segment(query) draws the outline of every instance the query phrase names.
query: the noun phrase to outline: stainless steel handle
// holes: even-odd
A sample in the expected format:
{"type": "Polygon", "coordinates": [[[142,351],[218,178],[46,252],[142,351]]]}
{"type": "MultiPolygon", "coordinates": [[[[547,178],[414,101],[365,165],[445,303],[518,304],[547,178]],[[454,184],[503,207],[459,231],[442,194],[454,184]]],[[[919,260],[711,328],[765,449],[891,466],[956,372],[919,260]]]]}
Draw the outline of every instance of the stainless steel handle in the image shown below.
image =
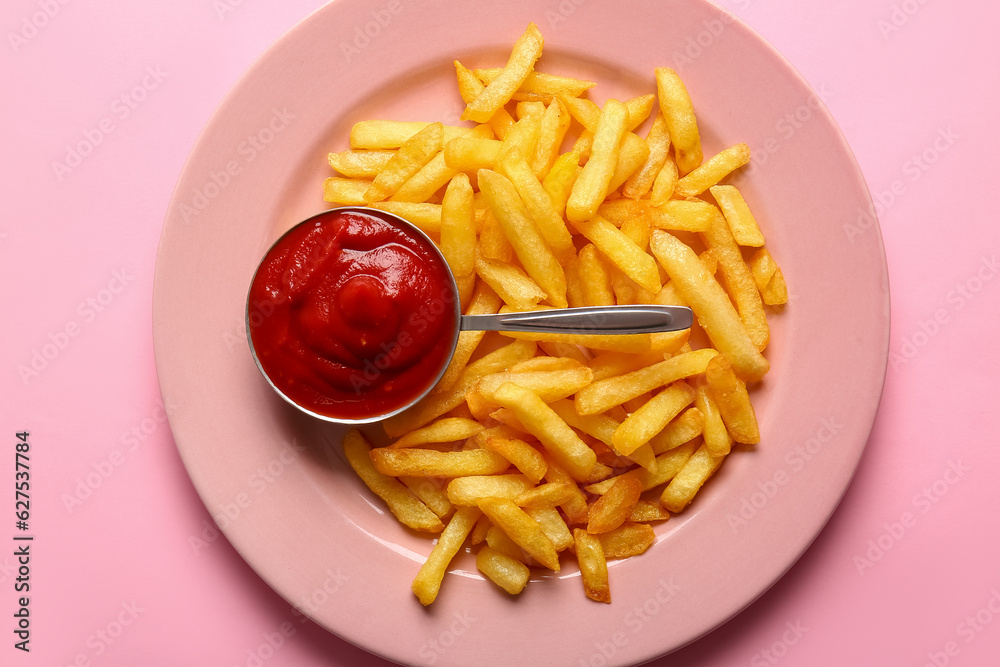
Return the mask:
{"type": "Polygon", "coordinates": [[[460,330],[616,335],[663,332],[687,329],[693,325],[693,314],[690,308],[678,306],[634,305],[587,307],[504,313],[492,315],[463,315],[461,320],[460,330]]]}

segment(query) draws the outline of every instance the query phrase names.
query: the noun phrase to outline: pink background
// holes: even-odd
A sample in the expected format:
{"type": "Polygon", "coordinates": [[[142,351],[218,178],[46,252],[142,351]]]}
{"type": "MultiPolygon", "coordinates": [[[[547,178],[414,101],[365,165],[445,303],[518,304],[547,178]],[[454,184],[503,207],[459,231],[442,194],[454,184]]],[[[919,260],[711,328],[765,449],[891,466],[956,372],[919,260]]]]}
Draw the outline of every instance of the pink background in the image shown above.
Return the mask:
{"type": "MultiPolygon", "coordinates": [[[[0,280],[4,318],[0,333],[0,458],[2,545],[13,545],[14,433],[29,430],[32,444],[32,653],[13,650],[16,563],[12,546],[0,547],[0,662],[33,665],[387,665],[303,619],[259,579],[223,538],[211,539],[211,519],[188,480],[163,417],[151,342],[151,292],[158,237],[173,187],[199,131],[229,88],[271,42],[322,4],[317,0],[181,0],[170,2],[7,0],[0,15],[3,32],[2,179],[7,213],[0,218],[0,280]],[[67,147],[89,138],[96,148],[67,171],[52,168],[66,161],[67,147]]],[[[739,616],[701,640],[653,664],[720,665],[986,665],[1000,656],[1000,495],[995,488],[998,354],[987,345],[998,322],[1000,227],[987,204],[1000,169],[985,159],[999,148],[1000,48],[994,34],[1000,8],[990,3],[859,2],[729,0],[720,3],[774,44],[822,95],[853,148],[878,206],[891,279],[893,330],[884,396],[869,445],[846,497],[821,536],[789,573],[739,616]]]]}

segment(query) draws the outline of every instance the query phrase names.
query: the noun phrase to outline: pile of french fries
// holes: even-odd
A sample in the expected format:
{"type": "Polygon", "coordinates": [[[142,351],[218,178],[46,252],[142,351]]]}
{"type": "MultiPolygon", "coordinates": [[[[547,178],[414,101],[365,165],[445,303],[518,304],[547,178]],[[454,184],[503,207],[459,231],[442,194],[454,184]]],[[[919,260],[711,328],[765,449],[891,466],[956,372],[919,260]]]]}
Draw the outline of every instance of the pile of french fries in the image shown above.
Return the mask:
{"type": "Polygon", "coordinates": [[[746,384],[760,382],[770,366],[762,353],[769,340],[767,313],[788,301],[784,280],[740,191],[719,182],[749,161],[749,148],[741,143],[704,160],[694,108],[683,81],[669,68],[655,68],[656,93],[599,106],[585,96],[594,83],[535,71],[544,39],[531,23],[502,68],[471,70],[455,61],[459,93],[467,105],[462,118],[476,125],[454,128],[438,122],[361,121],[352,128],[350,149],[328,155],[338,175],[325,180],[325,200],[340,205],[365,205],[397,213],[437,240],[459,285],[464,313],[478,314],[576,306],[647,303],[691,306],[697,323],[688,331],[639,335],[598,335],[462,332],[454,358],[436,389],[416,406],[382,423],[390,444],[374,448],[360,430],[350,430],[342,441],[346,459],[364,482],[406,527],[438,537],[411,587],[422,604],[432,604],[454,557],[468,545],[482,574],[513,595],[528,583],[532,566],[559,572],[561,554],[574,552],[587,597],[610,603],[607,561],[640,555],[656,541],[653,525],[684,509],[738,443],[755,445],[761,438],[746,384]],[[645,137],[635,133],[646,122],[645,137]]]}

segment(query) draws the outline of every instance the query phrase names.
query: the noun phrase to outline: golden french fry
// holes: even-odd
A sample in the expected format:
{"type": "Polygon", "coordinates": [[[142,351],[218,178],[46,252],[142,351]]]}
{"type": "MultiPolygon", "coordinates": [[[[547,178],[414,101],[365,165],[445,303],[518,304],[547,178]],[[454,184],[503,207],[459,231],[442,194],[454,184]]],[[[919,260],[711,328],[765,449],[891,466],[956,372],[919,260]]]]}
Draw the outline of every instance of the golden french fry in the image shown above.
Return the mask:
{"type": "Polygon", "coordinates": [[[535,63],[541,55],[544,41],[540,32],[535,24],[531,23],[515,43],[510,57],[505,67],[467,106],[461,117],[462,120],[471,120],[481,123],[489,121],[493,114],[507,103],[532,71],[535,63]]]}
{"type": "Polygon", "coordinates": [[[627,126],[627,131],[632,132],[647,119],[652,111],[657,102],[655,94],[650,93],[631,98],[624,103],[629,112],[629,122],[627,126]]]}
{"type": "Polygon", "coordinates": [[[352,178],[328,177],[324,182],[324,201],[343,205],[356,206],[365,204],[364,194],[371,185],[371,180],[352,178]]]}
{"type": "Polygon", "coordinates": [[[442,155],[446,166],[454,170],[473,173],[483,168],[493,168],[500,156],[503,142],[495,139],[472,137],[467,136],[454,139],[445,144],[442,155]]]}
{"type": "Polygon", "coordinates": [[[644,553],[655,540],[655,533],[650,525],[643,523],[626,523],[613,530],[596,536],[601,545],[606,559],[624,559],[644,553]]]}
{"type": "Polygon", "coordinates": [[[629,177],[622,189],[622,194],[629,199],[638,200],[650,191],[656,178],[669,158],[670,134],[662,113],[657,115],[646,138],[646,144],[649,150],[647,158],[638,170],[629,177]]]}
{"type": "Polygon", "coordinates": [[[370,459],[370,445],[360,431],[352,428],[344,437],[342,444],[345,456],[354,471],[370,490],[383,500],[396,518],[405,525],[417,531],[430,532],[440,532],[444,527],[439,518],[415,495],[401,483],[392,477],[384,475],[377,470],[370,459]]]}
{"type": "Polygon", "coordinates": [[[531,169],[538,179],[544,179],[559,155],[559,151],[572,120],[564,105],[557,99],[553,99],[547,106],[540,122],[539,135],[535,150],[530,161],[531,169]]]}
{"type": "Polygon", "coordinates": [[[704,382],[699,382],[696,388],[696,397],[695,401],[696,407],[702,415],[703,421],[703,439],[708,452],[714,456],[720,457],[729,454],[732,448],[733,440],[723,421],[717,405],[704,382]]]}
{"type": "Polygon", "coordinates": [[[433,549],[412,583],[412,590],[425,607],[435,600],[448,567],[459,550],[481,514],[477,507],[464,507],[457,510],[441,534],[433,549]]]}
{"type": "Polygon", "coordinates": [[[407,180],[418,172],[441,149],[444,135],[443,123],[432,123],[419,131],[404,143],[375,178],[363,197],[367,203],[381,201],[393,195],[407,180]]]}
{"type": "Polygon", "coordinates": [[[508,461],[496,453],[482,449],[476,449],[461,451],[443,452],[430,449],[406,449],[376,448],[371,451],[371,457],[376,469],[384,475],[399,476],[418,476],[451,477],[467,475],[492,475],[504,472],[510,465],[508,461]]]}
{"type": "Polygon", "coordinates": [[[660,500],[665,509],[674,513],[680,512],[691,502],[696,494],[707,480],[712,476],[722,463],[725,457],[718,457],[710,454],[704,443],[687,461],[672,479],[662,493],[660,500]]]}
{"type": "Polygon", "coordinates": [[[480,500],[486,498],[505,498],[514,499],[532,487],[532,483],[527,478],[520,474],[507,474],[503,475],[470,475],[454,478],[447,484],[447,496],[451,503],[458,506],[476,506],[480,500]]]}
{"type": "Polygon", "coordinates": [[[606,306],[615,304],[615,296],[612,290],[610,275],[594,244],[588,244],[579,250],[579,268],[584,306],[606,306]]]}
{"type": "Polygon", "coordinates": [[[582,307],[587,305],[585,300],[581,275],[580,264],[579,259],[575,256],[568,259],[564,264],[567,282],[567,301],[570,308],[582,307]]]}
{"type": "Polygon", "coordinates": [[[716,209],[711,228],[702,236],[718,263],[724,282],[735,303],[737,311],[754,345],[761,351],[765,348],[769,340],[769,328],[763,306],[763,302],[751,272],[744,260],[740,249],[735,241],[723,215],[716,209]]]}
{"type": "MultiPolygon", "coordinates": [[[[353,126],[350,135],[350,144],[352,149],[385,150],[398,149],[420,131],[426,128],[433,123],[416,121],[366,120],[357,123],[353,126]]],[[[469,133],[472,129],[467,127],[443,126],[443,141],[446,142],[469,133]]]]}
{"type": "Polygon", "coordinates": [[[593,535],[582,529],[574,529],[573,533],[576,553],[586,596],[591,599],[599,602],[610,603],[611,599],[607,565],[600,541],[593,535]]]}
{"type": "Polygon", "coordinates": [[[750,269],[756,285],[761,292],[763,292],[778,269],[777,265],[770,253],[766,248],[759,248],[753,255],[750,262],[750,269]]]}
{"type": "Polygon", "coordinates": [[[592,134],[596,131],[598,121],[601,113],[601,109],[596,103],[589,99],[575,96],[564,95],[560,95],[559,99],[567,109],[573,119],[580,123],[586,131],[592,134]]]}
{"type": "Polygon", "coordinates": [[[707,388],[718,406],[719,412],[730,434],[736,442],[744,444],[757,444],[760,440],[759,429],[755,413],[744,382],[736,377],[727,359],[720,354],[710,362],[705,373],[707,388]]]}
{"type": "Polygon", "coordinates": [[[366,204],[373,208],[386,211],[402,217],[432,237],[440,234],[442,209],[441,204],[385,201],[379,201],[366,204]]]}
{"type": "MultiPolygon", "coordinates": [[[[455,60],[454,65],[456,73],[459,92],[464,102],[470,103],[486,88],[473,71],[463,66],[459,61],[455,60]]],[[[498,138],[503,139],[515,122],[507,110],[501,106],[494,113],[487,122],[498,138]]]]}
{"type": "MultiPolygon", "coordinates": [[[[692,440],[703,433],[705,418],[700,409],[695,406],[686,410],[679,416],[671,422],[659,433],[649,441],[654,454],[658,455],[692,440]]],[[[696,390],[696,402],[697,400],[697,388],[696,390]]]]}
{"type": "Polygon", "coordinates": [[[679,178],[679,174],[677,164],[673,159],[668,157],[655,178],[650,195],[650,202],[655,206],[659,206],[669,201],[673,193],[679,178]]]}
{"type": "MultiPolygon", "coordinates": [[[[660,392],[632,413],[616,430],[613,442],[615,448],[619,453],[627,455],[635,451],[639,446],[648,442],[658,433],[686,407],[695,400],[695,391],[685,382],[676,382],[660,392]]],[[[713,364],[709,361],[708,368],[713,364]]]]}
{"type": "Polygon", "coordinates": [[[755,282],[760,292],[764,303],[772,306],[785,304],[788,299],[787,287],[780,269],[768,250],[761,247],[751,258],[750,268],[755,282]]]}
{"type": "Polygon", "coordinates": [[[439,481],[433,478],[401,476],[397,478],[434,513],[443,520],[451,514],[454,509],[444,488],[440,486],[439,481]]]}
{"type": "Polygon", "coordinates": [[[392,448],[399,449],[434,443],[444,443],[461,441],[473,436],[482,431],[484,427],[476,421],[459,418],[442,418],[425,427],[410,432],[404,435],[391,444],[392,448]]]}
{"type": "Polygon", "coordinates": [[[645,140],[633,133],[629,132],[623,136],[619,149],[618,159],[607,189],[608,192],[614,192],[644,165],[649,156],[650,150],[645,140]]]}
{"type": "Polygon", "coordinates": [[[554,207],[560,215],[564,214],[566,205],[572,190],[573,185],[582,169],[579,163],[579,156],[571,151],[558,156],[545,176],[542,182],[544,189],[549,196],[554,207]]]}
{"type": "MultiPolygon", "coordinates": [[[[568,77],[532,71],[513,95],[512,99],[519,100],[527,99],[532,100],[545,100],[562,95],[578,97],[597,84],[597,83],[568,77]]],[[[491,83],[504,71],[500,68],[474,69],[475,75],[485,84],[491,83]]]]}
{"type": "Polygon", "coordinates": [[[332,152],[328,154],[328,162],[331,167],[345,177],[373,179],[396,153],[392,150],[346,150],[339,152],[332,152]]]}
{"type": "Polygon", "coordinates": [[[625,133],[628,121],[628,110],[622,102],[612,99],[606,102],[596,126],[590,158],[583,167],[573,186],[566,208],[566,214],[570,221],[576,223],[588,220],[595,215],[600,204],[606,196],[617,165],[620,144],[625,133]]]}
{"type": "Polygon", "coordinates": [[[654,209],[662,214],[658,216],[653,216],[652,222],[657,228],[697,232],[704,232],[709,230],[715,218],[717,211],[712,205],[702,200],[693,199],[691,200],[671,200],[654,209]]]}
{"type": "Polygon", "coordinates": [[[775,306],[783,305],[788,302],[789,296],[784,278],[780,268],[776,268],[775,272],[762,293],[762,298],[765,304],[775,306]]]}
{"type": "Polygon", "coordinates": [[[711,187],[710,191],[725,216],[736,242],[741,246],[760,247],[764,246],[764,237],[754,217],[741,193],[734,185],[717,185],[711,187]]]}
{"type": "Polygon", "coordinates": [[[575,254],[575,248],[572,237],[562,217],[552,204],[550,197],[531,169],[523,156],[515,151],[503,158],[498,165],[500,172],[512,183],[529,215],[545,242],[560,262],[565,262],[575,254]]]}
{"type": "Polygon", "coordinates": [[[669,519],[670,515],[659,503],[646,500],[640,499],[631,513],[628,521],[638,523],[656,521],[665,521],[669,519]]]}
{"type": "Polygon", "coordinates": [[[693,170],[678,181],[675,188],[675,196],[683,198],[697,196],[717,183],[737,169],[749,163],[750,157],[750,148],[745,144],[741,143],[724,150],[693,170]]]}
{"type": "Polygon", "coordinates": [[[655,69],[660,110],[664,117],[674,146],[678,168],[681,174],[686,174],[700,165],[703,157],[698,127],[691,99],[685,85],[673,69],[662,67],[655,69]]]}
{"type": "Polygon", "coordinates": [[[642,490],[641,483],[635,476],[625,475],[619,475],[608,490],[590,506],[587,532],[594,534],[607,532],[620,526],[631,514],[633,508],[638,501],[642,490]]]}
{"type": "Polygon", "coordinates": [[[540,506],[538,507],[525,507],[525,512],[537,522],[558,552],[565,550],[573,545],[573,539],[569,528],[557,509],[553,506],[540,506]]]}
{"type": "Polygon", "coordinates": [[[769,369],[769,364],[754,344],[735,308],[720,285],[704,266],[691,248],[666,232],[657,229],[652,235],[650,245],[653,253],[667,272],[681,297],[690,305],[698,321],[720,353],[728,358],[738,376],[747,381],[759,381],[769,369]]]}
{"type": "Polygon", "coordinates": [[[605,257],[639,285],[653,293],[658,292],[661,288],[659,272],[654,259],[623,232],[595,212],[592,218],[574,223],[577,229],[602,252],[605,257]]]}
{"type": "Polygon", "coordinates": [[[514,499],[516,504],[521,507],[527,509],[541,507],[554,507],[574,501],[575,484],[549,482],[537,486],[526,491],[514,499]]]}
{"type": "Polygon", "coordinates": [[[527,560],[531,557],[500,528],[493,524],[491,520],[487,517],[490,522],[490,527],[487,531],[485,541],[489,547],[509,557],[522,562],[527,560]]]}
{"type": "Polygon", "coordinates": [[[481,433],[477,439],[481,447],[497,453],[509,461],[528,479],[533,483],[537,484],[545,475],[548,465],[544,458],[539,451],[521,439],[517,437],[509,430],[504,430],[500,427],[495,427],[481,433]]]}
{"type": "Polygon", "coordinates": [[[530,576],[530,570],[524,563],[517,559],[500,552],[485,544],[478,551],[476,557],[477,569],[497,585],[511,595],[518,595],[527,584],[530,576]]]}
{"type": "Polygon", "coordinates": [[[477,275],[498,294],[503,301],[515,310],[531,310],[542,300],[547,297],[546,292],[536,283],[519,267],[500,261],[489,259],[482,255],[476,255],[475,266],[477,275]]]}
{"type": "Polygon", "coordinates": [[[505,383],[510,382],[533,391],[547,404],[570,396],[589,384],[593,378],[593,372],[587,366],[579,366],[571,369],[511,371],[497,373],[486,376],[477,384],[476,391],[483,395],[489,404],[494,406],[498,405],[493,397],[496,391],[505,383]]]}
{"type": "Polygon", "coordinates": [[[475,254],[476,232],[473,203],[473,191],[467,175],[462,172],[454,176],[448,184],[442,204],[440,240],[440,248],[455,277],[471,276],[475,269],[475,254]]]}
{"type": "Polygon", "coordinates": [[[495,526],[501,529],[509,538],[543,566],[558,572],[560,568],[558,555],[554,546],[536,520],[510,500],[501,498],[493,498],[480,501],[479,508],[488,516],[495,526]]]}
{"type": "Polygon", "coordinates": [[[577,392],[574,401],[577,412],[582,415],[591,415],[601,413],[647,392],[685,378],[703,373],[711,358],[718,353],[712,349],[706,348],[679,354],[656,364],[620,376],[610,377],[593,383],[577,392]]]}
{"type": "Polygon", "coordinates": [[[528,213],[523,202],[514,185],[506,178],[490,170],[479,170],[478,175],[479,183],[491,211],[499,223],[527,274],[544,290],[551,305],[558,307],[567,307],[565,272],[528,213]]]}
{"type": "Polygon", "coordinates": [[[587,480],[596,465],[596,455],[562,419],[531,390],[509,382],[500,386],[493,394],[493,398],[501,405],[511,410],[527,430],[539,440],[553,458],[577,480],[587,480]]]}

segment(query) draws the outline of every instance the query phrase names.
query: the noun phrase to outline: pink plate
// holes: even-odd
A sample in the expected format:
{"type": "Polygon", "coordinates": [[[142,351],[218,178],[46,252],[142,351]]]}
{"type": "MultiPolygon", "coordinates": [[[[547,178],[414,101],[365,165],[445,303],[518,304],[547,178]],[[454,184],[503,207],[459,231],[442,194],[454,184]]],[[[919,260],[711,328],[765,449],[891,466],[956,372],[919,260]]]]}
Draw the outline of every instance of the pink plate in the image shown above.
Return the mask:
{"type": "Polygon", "coordinates": [[[807,548],[834,511],[859,461],[877,409],[887,360],[889,297],[884,253],[865,183],[845,141],[815,93],[777,53],[747,28],[708,2],[687,0],[546,3],[529,0],[467,2],[336,0],[303,22],[262,55],[212,117],[180,177],[163,230],[155,278],[154,327],[157,370],[178,448],[199,495],[231,543],[269,585],[319,624],[369,651],[406,664],[635,664],[676,649],[731,618],[775,582],[807,548]],[[433,607],[424,610],[410,591],[410,582],[433,544],[401,528],[346,467],[339,448],[340,429],[299,416],[270,390],[252,362],[244,331],[244,304],[253,269],[272,241],[291,224],[327,207],[321,195],[328,151],[344,149],[351,123],[366,118],[457,121],[463,107],[454,86],[453,59],[470,66],[500,66],[529,21],[537,22],[547,42],[539,70],[596,80],[595,101],[655,92],[653,67],[674,66],[688,84],[700,120],[706,156],[742,140],[751,146],[755,161],[735,178],[757,216],[790,287],[791,303],[772,320],[771,372],[755,393],[763,439],[758,448],[736,451],[686,512],[657,527],[657,542],[645,555],[611,565],[612,605],[587,601],[574,566],[529,585],[517,600],[508,597],[478,575],[471,555],[461,555],[433,607]]]}

